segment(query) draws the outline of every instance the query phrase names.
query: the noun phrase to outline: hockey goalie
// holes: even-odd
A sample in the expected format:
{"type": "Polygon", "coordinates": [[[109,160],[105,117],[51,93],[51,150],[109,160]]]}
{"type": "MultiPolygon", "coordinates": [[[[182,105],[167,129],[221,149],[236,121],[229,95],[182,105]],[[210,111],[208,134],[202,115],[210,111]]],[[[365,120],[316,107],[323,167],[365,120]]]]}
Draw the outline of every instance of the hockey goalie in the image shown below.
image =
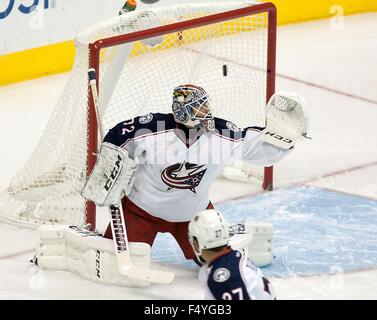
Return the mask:
{"type": "MultiPolygon", "coordinates": [[[[171,273],[149,269],[151,248],[158,232],[169,233],[175,238],[185,257],[199,264],[188,238],[188,223],[196,213],[214,207],[209,198],[209,186],[231,160],[238,159],[255,165],[268,166],[275,164],[294,150],[296,140],[307,135],[307,119],[302,98],[294,94],[276,93],[268,103],[266,111],[266,127],[249,126],[241,130],[225,119],[214,117],[210,97],[204,88],[193,84],[182,84],[172,90],[172,113],[152,113],[123,121],[107,132],[97,159],[97,163],[82,193],[84,197],[100,206],[109,207],[111,221],[103,237],[81,228],[64,226],[52,227],[42,227],[39,231],[39,244],[36,257],[38,265],[45,268],[66,269],[93,280],[111,284],[144,286],[153,283],[170,283],[173,279],[171,273]]],[[[234,240],[235,247],[247,249],[245,254],[259,266],[270,264],[272,257],[272,227],[268,225],[249,227],[242,241],[234,240]]]]}
{"type": "MultiPolygon", "coordinates": [[[[269,39],[265,39],[265,49],[259,38],[254,39],[256,27],[264,34],[268,24],[266,12],[241,19],[233,18],[224,23],[226,32],[215,23],[204,27],[201,34],[193,27],[187,38],[179,32],[175,41],[170,41],[172,52],[186,53],[177,56],[174,68],[166,68],[173,60],[162,54],[169,52],[163,43],[164,38],[171,39],[167,34],[141,39],[137,47],[143,49],[145,53],[156,53],[156,61],[161,61],[148,69],[149,55],[141,55],[134,59],[137,68],[129,70],[131,81],[127,80],[129,69],[124,67],[133,51],[126,43],[112,46],[101,52],[99,70],[90,70],[90,97],[87,88],[88,57],[95,57],[88,44],[99,39],[146,30],[164,25],[197,19],[203,9],[212,15],[232,8],[236,9],[255,4],[240,2],[233,5],[213,3],[209,8],[205,5],[168,8],[163,11],[146,10],[132,14],[130,20],[120,17],[89,28],[78,39],[77,71],[64,97],[80,97],[70,104],[70,112],[66,111],[66,99],[61,99],[59,107],[72,117],[76,111],[88,107],[87,97],[90,98],[90,118],[97,116],[97,121],[101,143],[99,150],[89,149],[89,155],[96,152],[97,162],[90,175],[86,177],[86,159],[72,155],[78,174],[75,178],[74,194],[84,206],[77,189],[86,200],[108,210],[109,225],[102,235],[84,226],[57,225],[41,227],[38,232],[38,244],[34,262],[42,268],[69,271],[91,280],[109,284],[144,287],[154,283],[167,284],[173,282],[174,276],[170,270],[155,270],[151,268],[150,255],[157,233],[170,233],[176,240],[186,259],[200,264],[188,240],[188,225],[194,214],[213,207],[208,194],[210,186],[227,164],[238,161],[260,167],[273,165],[291,153],[298,139],[306,136],[307,128],[303,99],[295,94],[277,93],[270,99],[264,115],[265,77],[260,70],[270,70],[264,63],[257,70],[258,78],[251,72],[243,72],[234,78],[223,63],[216,65],[217,70],[222,70],[221,79],[213,82],[209,76],[214,69],[210,69],[200,76],[194,72],[199,60],[204,68],[212,52],[204,49],[210,47],[226,56],[232,43],[225,45],[221,40],[217,43],[215,35],[220,34],[228,41],[234,34],[241,45],[232,46],[234,58],[251,57],[250,48],[260,49],[251,61],[267,55],[269,39]],[[216,117],[214,113],[226,115],[232,110],[238,111],[242,119],[245,106],[254,109],[254,104],[262,111],[257,126],[246,118],[242,130],[227,119],[216,117]],[[105,116],[127,108],[134,109],[131,114],[108,124],[105,116]],[[116,96],[117,110],[107,109],[118,83],[124,83],[124,94],[116,96]],[[208,92],[217,97],[224,94],[223,106],[229,107],[217,112],[216,98],[212,100],[208,92]],[[184,50],[188,44],[200,45],[204,53],[199,56],[197,50],[184,50]],[[145,86],[143,80],[150,70],[155,74],[145,86]],[[100,96],[96,93],[95,72],[98,73],[100,96]],[[129,92],[134,93],[137,99],[126,100],[129,92]],[[235,90],[240,101],[236,102],[231,92],[235,90]],[[248,37],[239,37],[235,30],[243,32],[248,37]],[[164,110],[165,113],[147,113],[153,110],[164,110]],[[157,94],[163,99],[161,104],[156,103],[157,94]],[[83,177],[88,178],[82,191],[83,177]],[[249,89],[253,87],[261,88],[261,92],[249,89]],[[102,123],[109,131],[103,132],[102,123]],[[230,82],[237,78],[242,82],[230,82]],[[101,122],[101,110],[105,120],[101,122]],[[124,79],[123,71],[128,72],[124,79]],[[237,91],[240,86],[246,89],[237,91]]],[[[232,247],[243,252],[257,265],[262,266],[271,263],[273,227],[269,224],[252,223],[234,226],[233,231],[232,247]]],[[[87,114],[81,114],[72,121],[86,134],[87,128],[82,122],[87,114]]],[[[120,14],[135,10],[135,0],[128,0],[120,14]]],[[[75,139],[75,150],[84,151],[87,140],[75,139]]],[[[71,147],[72,139],[66,139],[62,152],[71,147]]],[[[60,171],[71,172],[64,161],[60,171]]],[[[89,137],[96,139],[97,132],[92,129],[89,137]]],[[[65,180],[56,177],[57,188],[65,180]]],[[[38,195],[44,193],[45,188],[38,188],[38,195]]],[[[50,180],[43,180],[40,185],[50,184],[50,180]]],[[[56,202],[48,202],[50,209],[56,202]]],[[[54,145],[54,138],[48,145],[54,145]]]]}

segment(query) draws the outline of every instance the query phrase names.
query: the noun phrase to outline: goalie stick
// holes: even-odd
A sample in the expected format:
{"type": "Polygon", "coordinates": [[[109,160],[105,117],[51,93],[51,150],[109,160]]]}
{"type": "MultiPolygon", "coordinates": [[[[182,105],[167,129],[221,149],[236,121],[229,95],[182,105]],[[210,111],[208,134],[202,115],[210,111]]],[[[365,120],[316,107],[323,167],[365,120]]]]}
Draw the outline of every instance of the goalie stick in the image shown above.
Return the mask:
{"type": "MultiPolygon", "coordinates": [[[[133,265],[130,255],[125,224],[122,211],[120,204],[109,206],[111,228],[115,247],[116,260],[118,265],[119,273],[130,278],[155,283],[168,284],[172,282],[174,278],[174,273],[148,269],[144,269],[133,265]]],[[[98,124],[100,139],[102,141],[104,137],[100,111],[96,79],[96,70],[91,67],[88,72],[90,86],[98,124]]]]}

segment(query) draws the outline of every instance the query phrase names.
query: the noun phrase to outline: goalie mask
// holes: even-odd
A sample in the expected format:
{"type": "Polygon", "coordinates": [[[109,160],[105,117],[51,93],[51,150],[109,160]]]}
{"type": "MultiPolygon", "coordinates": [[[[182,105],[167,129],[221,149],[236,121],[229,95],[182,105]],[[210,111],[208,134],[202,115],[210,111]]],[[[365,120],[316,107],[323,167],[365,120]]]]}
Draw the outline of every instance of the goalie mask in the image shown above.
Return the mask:
{"type": "Polygon", "coordinates": [[[221,213],[213,209],[209,209],[200,212],[193,217],[189,224],[189,241],[193,248],[195,253],[199,260],[202,260],[201,255],[203,249],[209,249],[224,246],[229,244],[230,236],[230,227],[228,222],[221,213]],[[194,245],[194,239],[198,240],[197,241],[197,249],[194,245]]]}
{"type": "Polygon", "coordinates": [[[190,127],[199,128],[203,127],[209,130],[214,130],[214,121],[209,104],[210,99],[207,93],[203,88],[189,84],[176,87],[173,92],[173,99],[172,110],[176,121],[190,127]]]}

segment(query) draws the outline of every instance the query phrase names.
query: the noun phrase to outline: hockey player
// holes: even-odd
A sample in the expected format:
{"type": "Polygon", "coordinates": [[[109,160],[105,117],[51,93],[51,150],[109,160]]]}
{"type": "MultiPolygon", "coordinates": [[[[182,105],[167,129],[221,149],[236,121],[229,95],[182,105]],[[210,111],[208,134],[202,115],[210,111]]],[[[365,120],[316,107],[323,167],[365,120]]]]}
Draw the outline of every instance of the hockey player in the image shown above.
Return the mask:
{"type": "MultiPolygon", "coordinates": [[[[290,126],[287,138],[285,129],[277,117],[287,112],[278,110],[273,102],[278,98],[288,104],[299,105],[299,98],[277,95],[271,103],[270,120],[267,113],[267,128],[251,127],[240,130],[228,120],[213,117],[209,97],[206,91],[201,87],[189,84],[176,87],[173,92],[172,114],[152,113],[122,122],[110,130],[104,139],[104,143],[114,145],[127,151],[129,156],[137,165],[133,186],[128,196],[123,198],[122,203],[128,238],[131,242],[144,242],[152,245],[158,232],[168,232],[172,234],[180,246],[187,259],[194,259],[195,255],[187,239],[188,224],[194,214],[212,206],[208,198],[208,191],[211,184],[222,169],[232,158],[240,158],[251,163],[267,166],[272,165],[288,154],[297,138],[307,132],[301,120],[290,126]]],[[[111,230],[109,225],[105,234],[106,238],[111,238],[111,230]]]]}
{"type": "Polygon", "coordinates": [[[198,258],[204,263],[199,272],[199,281],[203,285],[205,293],[205,299],[210,300],[273,300],[277,298],[270,282],[264,277],[262,272],[239,251],[231,249],[230,244],[231,237],[229,224],[221,213],[213,209],[202,211],[195,215],[189,223],[189,240],[198,258]]]}
{"type": "MultiPolygon", "coordinates": [[[[267,128],[251,127],[239,129],[232,123],[224,119],[214,117],[209,96],[203,88],[190,84],[177,86],[173,91],[172,114],[152,113],[119,123],[106,134],[103,145],[126,152],[128,160],[123,180],[115,182],[117,190],[124,190],[122,204],[126,225],[128,240],[132,242],[143,242],[152,245],[158,232],[169,232],[175,238],[187,259],[197,259],[187,238],[188,224],[194,214],[202,210],[213,208],[208,196],[208,191],[212,183],[227,163],[234,159],[241,159],[256,165],[271,166],[288,154],[299,137],[306,134],[306,126],[300,97],[278,93],[270,100],[267,115],[267,128]]],[[[112,238],[110,224],[105,233],[106,238],[112,238]]]]}
{"type": "MultiPolygon", "coordinates": [[[[182,85],[173,90],[172,114],[149,114],[119,123],[107,133],[97,158],[97,162],[82,192],[83,196],[101,206],[117,207],[121,198],[126,225],[126,229],[111,213],[115,241],[108,239],[112,237],[110,225],[105,233],[105,237],[77,226],[44,226],[39,229],[37,250],[34,261],[43,269],[69,270],[91,280],[103,283],[142,287],[155,283],[170,283],[174,277],[172,273],[150,269],[150,249],[158,232],[169,232],[174,236],[187,259],[195,259],[199,262],[187,237],[189,222],[198,212],[212,207],[207,195],[210,185],[226,164],[235,159],[241,159],[254,164],[272,165],[288,154],[292,150],[297,139],[306,134],[306,120],[300,97],[284,93],[277,93],[268,102],[266,114],[266,128],[253,127],[238,129],[231,122],[213,116],[209,96],[203,88],[192,85],[182,85]]],[[[265,223],[253,223],[245,228],[245,234],[235,242],[233,236],[231,245],[234,249],[243,251],[258,266],[268,265],[272,259],[272,226],[265,223]]],[[[221,293],[221,298],[248,298],[254,295],[240,286],[221,293]]],[[[255,294],[257,298],[273,296],[267,281],[262,278],[266,295],[260,290],[255,294]]],[[[232,261],[245,262],[239,253],[223,248],[232,261]]],[[[254,267],[255,285],[260,284],[259,271],[254,267]]],[[[221,280],[229,274],[214,273],[221,280]]],[[[210,221],[213,217],[209,210],[204,213],[210,221]]],[[[200,248],[202,238],[197,237],[200,248]]]]}

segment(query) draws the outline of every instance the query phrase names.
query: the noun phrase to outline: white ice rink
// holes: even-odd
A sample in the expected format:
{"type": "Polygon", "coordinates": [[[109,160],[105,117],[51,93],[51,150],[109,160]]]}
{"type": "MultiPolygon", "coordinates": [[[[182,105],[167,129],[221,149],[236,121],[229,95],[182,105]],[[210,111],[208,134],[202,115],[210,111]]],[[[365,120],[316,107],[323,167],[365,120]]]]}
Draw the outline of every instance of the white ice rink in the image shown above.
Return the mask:
{"type": "MultiPolygon", "coordinates": [[[[309,105],[311,125],[310,134],[314,140],[299,143],[295,151],[275,167],[275,190],[296,186],[314,186],[348,195],[356,195],[377,201],[377,12],[345,17],[343,25],[335,24],[325,20],[279,27],[278,34],[277,89],[296,92],[302,95],[309,105]]],[[[6,225],[0,223],[0,299],[202,299],[203,295],[196,278],[196,271],[190,268],[156,265],[173,271],[177,274],[173,284],[167,286],[155,285],[146,289],[139,289],[100,285],[66,272],[42,271],[28,262],[34,251],[35,232],[6,225]]],[[[0,88],[0,190],[6,188],[10,180],[31,155],[67,78],[67,74],[60,74],[0,88]]],[[[275,277],[271,279],[280,299],[377,299],[377,267],[366,270],[357,270],[329,275],[275,277]]],[[[215,204],[255,193],[256,189],[247,184],[220,180],[213,186],[211,194],[215,204]]],[[[375,243],[377,238],[377,226],[370,226],[376,237],[370,240],[375,243]]]]}

